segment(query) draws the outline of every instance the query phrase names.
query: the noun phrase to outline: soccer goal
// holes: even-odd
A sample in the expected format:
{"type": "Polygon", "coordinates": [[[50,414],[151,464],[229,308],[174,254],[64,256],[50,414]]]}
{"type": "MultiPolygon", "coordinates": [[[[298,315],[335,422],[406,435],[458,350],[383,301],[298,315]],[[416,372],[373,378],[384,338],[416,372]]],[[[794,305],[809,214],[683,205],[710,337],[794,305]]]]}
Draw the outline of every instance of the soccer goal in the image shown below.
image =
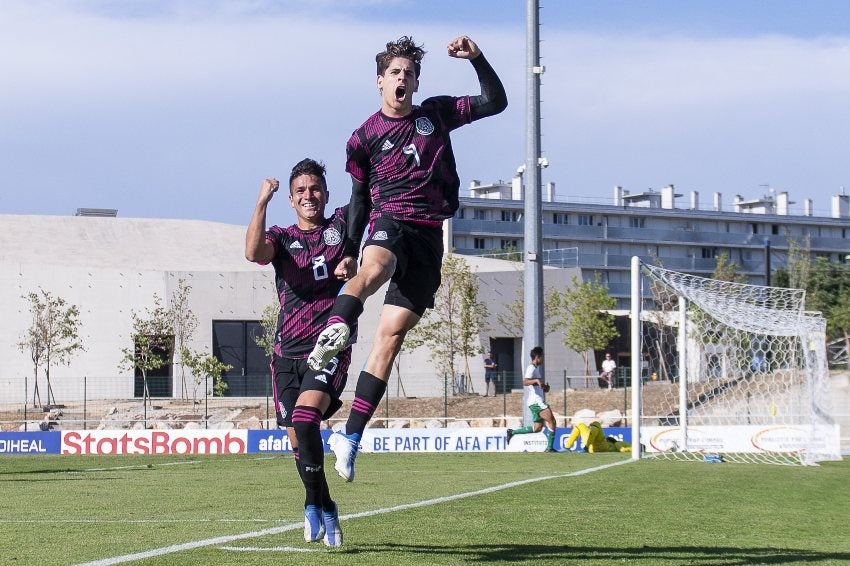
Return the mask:
{"type": "Polygon", "coordinates": [[[786,464],[814,464],[819,461],[840,459],[839,432],[831,413],[825,339],[826,321],[819,313],[805,312],[805,291],[718,281],[665,269],[632,260],[632,306],[633,438],[639,437],[646,453],[663,458],[786,464]],[[649,415],[643,407],[655,407],[649,415]]]}

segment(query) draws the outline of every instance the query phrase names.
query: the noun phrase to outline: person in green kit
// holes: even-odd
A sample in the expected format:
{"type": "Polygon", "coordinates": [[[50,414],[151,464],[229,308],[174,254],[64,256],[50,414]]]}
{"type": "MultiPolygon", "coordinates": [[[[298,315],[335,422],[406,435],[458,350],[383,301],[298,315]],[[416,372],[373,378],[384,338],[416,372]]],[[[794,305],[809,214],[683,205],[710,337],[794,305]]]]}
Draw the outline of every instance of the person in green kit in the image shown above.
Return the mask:
{"type": "Polygon", "coordinates": [[[556,426],[554,415],[544,398],[545,393],[549,391],[549,385],[545,383],[539,368],[544,362],[544,351],[542,347],[538,346],[532,349],[530,353],[531,361],[525,372],[523,382],[527,400],[527,404],[532,414],[533,425],[507,430],[507,443],[509,444],[514,435],[540,432],[543,428],[544,422],[546,426],[547,445],[546,452],[556,452],[554,445],[556,426]]]}

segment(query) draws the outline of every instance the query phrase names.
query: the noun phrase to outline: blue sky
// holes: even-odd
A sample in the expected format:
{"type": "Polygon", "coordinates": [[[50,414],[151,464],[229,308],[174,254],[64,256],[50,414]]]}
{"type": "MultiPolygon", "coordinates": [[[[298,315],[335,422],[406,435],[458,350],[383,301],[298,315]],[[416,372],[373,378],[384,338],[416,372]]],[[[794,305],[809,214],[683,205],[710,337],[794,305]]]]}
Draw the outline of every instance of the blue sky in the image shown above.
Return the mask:
{"type": "MultiPolygon", "coordinates": [[[[509,179],[525,158],[525,1],[261,1],[0,1],[0,213],[72,215],[77,207],[117,208],[121,217],[188,218],[247,224],[263,176],[286,177],[293,163],[308,155],[328,164],[332,206],[347,203],[350,185],[344,170],[344,144],[353,129],[378,108],[373,58],[386,41],[408,33],[426,46],[419,96],[478,93],[474,74],[468,62],[447,58],[443,46],[461,33],[475,38],[504,81],[511,104],[504,114],[459,129],[453,138],[464,195],[471,179],[487,182],[509,179]]],[[[713,192],[722,192],[728,205],[736,194],[755,199],[770,190],[790,192],[793,212],[801,212],[803,198],[813,198],[816,214],[828,215],[831,196],[850,184],[847,150],[850,145],[850,1],[594,1],[541,1],[541,54],[547,69],[542,85],[543,153],[551,163],[542,180],[556,183],[556,198],[610,203],[614,184],[635,192],[674,183],[686,207],[690,191],[700,191],[700,206],[709,208],[713,192]]],[[[272,204],[270,222],[290,223],[293,215],[283,198],[272,204]]]]}

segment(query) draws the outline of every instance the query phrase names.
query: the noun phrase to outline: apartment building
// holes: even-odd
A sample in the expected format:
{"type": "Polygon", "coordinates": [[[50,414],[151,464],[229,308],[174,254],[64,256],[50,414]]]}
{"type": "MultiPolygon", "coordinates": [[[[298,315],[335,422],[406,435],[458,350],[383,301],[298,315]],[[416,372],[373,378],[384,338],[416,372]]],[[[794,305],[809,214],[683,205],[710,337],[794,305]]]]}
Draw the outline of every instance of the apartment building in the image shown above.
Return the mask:
{"type": "MultiPolygon", "coordinates": [[[[726,205],[722,193],[713,193],[709,203],[700,202],[699,192],[692,191],[686,199],[670,185],[661,189],[632,193],[619,186],[614,187],[612,197],[603,204],[582,202],[554,202],[554,183],[549,183],[544,190],[542,211],[544,260],[547,264],[581,268],[586,281],[598,275],[618,302],[618,308],[627,308],[630,289],[629,258],[636,255],[647,261],[657,260],[667,268],[707,276],[715,270],[717,256],[724,253],[753,284],[766,284],[768,264],[772,271],[787,264],[789,245],[808,242],[812,255],[825,257],[834,262],[850,262],[850,195],[838,194],[831,198],[831,216],[814,216],[812,199],[804,200],[801,210],[792,207],[788,192],[770,193],[750,201],[738,194],[726,205]]],[[[459,211],[448,224],[448,240],[459,254],[484,255],[504,250],[523,250],[523,178],[519,175],[510,181],[487,184],[471,181],[468,196],[461,197],[459,211]]]]}

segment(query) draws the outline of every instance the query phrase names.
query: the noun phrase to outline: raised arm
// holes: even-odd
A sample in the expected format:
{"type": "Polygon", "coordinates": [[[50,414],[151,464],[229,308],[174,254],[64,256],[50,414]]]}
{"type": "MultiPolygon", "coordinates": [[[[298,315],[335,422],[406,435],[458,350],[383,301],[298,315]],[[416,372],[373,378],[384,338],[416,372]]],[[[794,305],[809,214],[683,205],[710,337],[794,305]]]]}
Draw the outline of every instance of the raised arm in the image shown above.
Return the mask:
{"type": "Polygon", "coordinates": [[[278,179],[268,178],[262,182],[257,202],[246,232],[245,258],[252,262],[265,264],[270,262],[274,257],[275,251],[274,245],[267,241],[265,236],[266,228],[266,214],[268,204],[279,187],[278,179]]]}
{"type": "Polygon", "coordinates": [[[448,46],[448,54],[452,57],[461,58],[470,60],[477,74],[481,90],[481,95],[470,96],[470,102],[473,116],[473,120],[497,114],[506,109],[508,103],[505,90],[499,78],[474,41],[466,36],[461,36],[452,41],[448,46]]]}

